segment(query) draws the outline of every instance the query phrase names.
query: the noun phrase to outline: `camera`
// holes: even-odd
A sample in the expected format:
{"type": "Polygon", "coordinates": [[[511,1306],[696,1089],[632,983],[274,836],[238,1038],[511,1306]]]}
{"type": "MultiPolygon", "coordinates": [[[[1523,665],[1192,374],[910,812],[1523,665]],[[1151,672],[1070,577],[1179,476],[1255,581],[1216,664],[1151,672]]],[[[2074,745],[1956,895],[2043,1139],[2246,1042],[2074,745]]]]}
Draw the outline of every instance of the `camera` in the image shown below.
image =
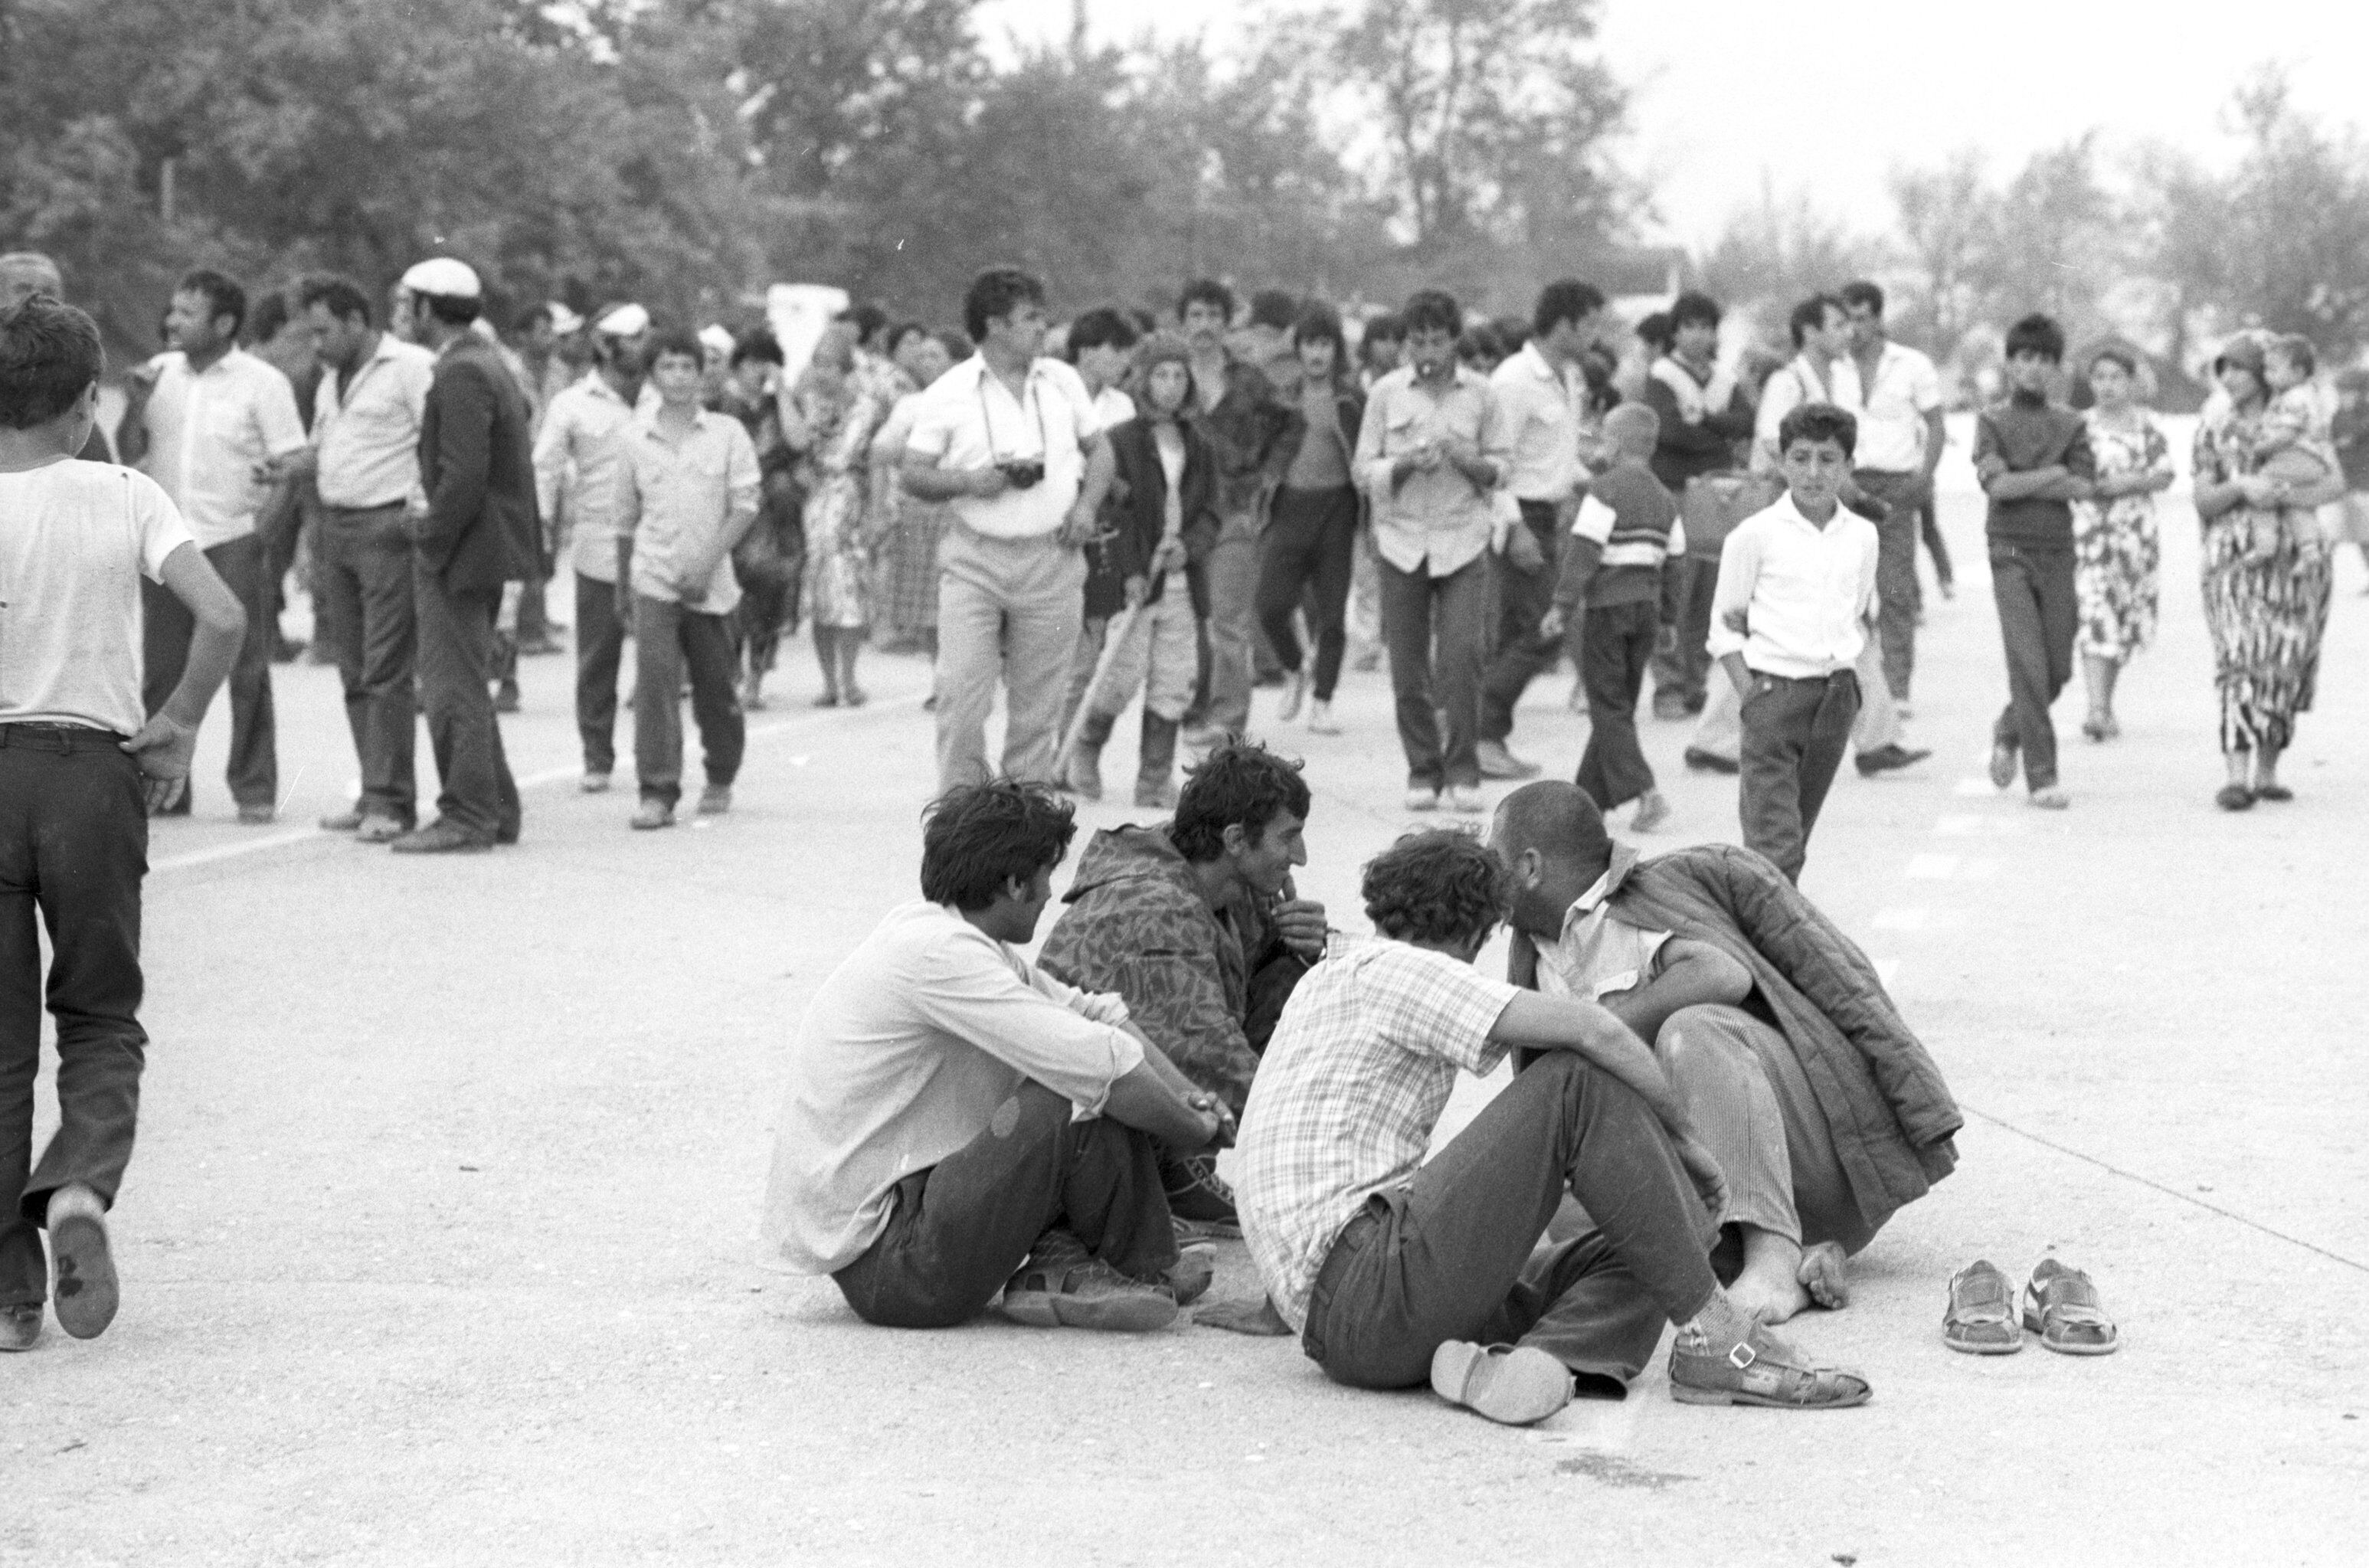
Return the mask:
{"type": "Polygon", "coordinates": [[[1024,459],[1006,460],[997,463],[996,467],[1004,476],[1013,489],[1027,489],[1041,482],[1045,475],[1046,466],[1041,459],[1024,459]]]}

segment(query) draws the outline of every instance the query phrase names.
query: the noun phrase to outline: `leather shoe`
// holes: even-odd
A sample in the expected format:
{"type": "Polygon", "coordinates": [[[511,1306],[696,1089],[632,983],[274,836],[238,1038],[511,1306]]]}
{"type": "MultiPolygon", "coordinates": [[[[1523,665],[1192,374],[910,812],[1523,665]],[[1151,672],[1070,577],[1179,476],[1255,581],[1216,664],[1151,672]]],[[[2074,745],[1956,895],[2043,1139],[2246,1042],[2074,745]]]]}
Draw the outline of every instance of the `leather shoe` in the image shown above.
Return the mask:
{"type": "Polygon", "coordinates": [[[1740,773],[1740,764],[1737,761],[1689,747],[1683,754],[1684,764],[1691,771],[1733,776],[1740,773]]]}
{"type": "Polygon", "coordinates": [[[674,807],[662,799],[643,798],[630,822],[631,828],[636,830],[653,830],[671,827],[675,821],[674,807]]]}
{"type": "Polygon", "coordinates": [[[1928,759],[1931,754],[1929,750],[1913,750],[1893,744],[1859,753],[1854,763],[1862,777],[1873,777],[1886,772],[1906,768],[1928,759]]]}
{"type": "Polygon", "coordinates": [[[389,847],[395,853],[417,854],[487,852],[493,847],[493,835],[476,832],[449,819],[440,819],[393,840],[389,847]]]}
{"type": "Polygon", "coordinates": [[[1715,1405],[1743,1404],[1784,1409],[1837,1409],[1864,1404],[1871,1395],[1871,1384],[1853,1370],[1817,1363],[1757,1322],[1746,1339],[1722,1352],[1700,1335],[1682,1333],[1672,1348],[1668,1373],[1673,1398],[1681,1403],[1715,1405]]]}
{"type": "Polygon", "coordinates": [[[0,1352],[21,1352],[33,1350],[40,1335],[44,1312],[41,1302],[0,1306],[0,1352]]]}

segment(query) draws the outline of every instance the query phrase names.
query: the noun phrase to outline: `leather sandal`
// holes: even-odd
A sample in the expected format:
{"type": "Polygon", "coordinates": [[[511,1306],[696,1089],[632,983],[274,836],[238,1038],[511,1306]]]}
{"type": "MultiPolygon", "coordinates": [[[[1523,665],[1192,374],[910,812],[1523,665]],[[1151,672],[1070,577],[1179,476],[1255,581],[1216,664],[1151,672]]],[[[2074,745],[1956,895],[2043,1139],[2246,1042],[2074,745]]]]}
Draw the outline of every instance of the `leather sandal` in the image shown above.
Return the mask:
{"type": "Polygon", "coordinates": [[[1871,1396],[1871,1387],[1862,1376],[1847,1368],[1817,1363],[1756,1321],[1746,1340],[1722,1353],[1699,1335],[1681,1334],[1672,1350],[1668,1369],[1673,1397],[1677,1402],[1703,1405],[1748,1405],[1784,1409],[1815,1410],[1846,1408],[1864,1404],[1871,1396]]]}
{"type": "Polygon", "coordinates": [[[2060,1354],[2077,1356],[2110,1355],[2120,1347],[2118,1328],[2103,1309],[2100,1296],[2086,1273],[2066,1266],[2054,1258],[2042,1261],[2035,1268],[2023,1298],[2022,1326],[2039,1334],[2044,1347],[2060,1354]]]}
{"type": "Polygon", "coordinates": [[[1952,1276],[1949,1289],[1949,1304],[1944,1320],[1944,1340],[1949,1348],[1972,1355],[2008,1355],[2024,1348],[2023,1333],[2014,1315],[2012,1288],[2003,1273],[1986,1260],[1978,1260],[1952,1276]]]}

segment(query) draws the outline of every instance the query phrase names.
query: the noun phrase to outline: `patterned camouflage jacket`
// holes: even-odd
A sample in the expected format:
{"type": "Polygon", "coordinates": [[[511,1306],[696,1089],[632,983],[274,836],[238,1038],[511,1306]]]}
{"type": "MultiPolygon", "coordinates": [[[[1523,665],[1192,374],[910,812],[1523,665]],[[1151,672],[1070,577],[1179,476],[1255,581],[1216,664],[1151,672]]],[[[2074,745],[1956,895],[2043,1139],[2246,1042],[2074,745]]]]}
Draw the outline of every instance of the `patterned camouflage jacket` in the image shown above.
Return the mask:
{"type": "Polygon", "coordinates": [[[1136,1024],[1194,1082],[1223,1098],[1239,1116],[1259,1059],[1244,1030],[1253,976],[1283,950],[1266,916],[1247,896],[1222,910],[1211,909],[1162,825],[1101,830],[1088,842],[1060,917],[1036,959],[1044,971],[1079,989],[1120,994],[1136,1024]]]}

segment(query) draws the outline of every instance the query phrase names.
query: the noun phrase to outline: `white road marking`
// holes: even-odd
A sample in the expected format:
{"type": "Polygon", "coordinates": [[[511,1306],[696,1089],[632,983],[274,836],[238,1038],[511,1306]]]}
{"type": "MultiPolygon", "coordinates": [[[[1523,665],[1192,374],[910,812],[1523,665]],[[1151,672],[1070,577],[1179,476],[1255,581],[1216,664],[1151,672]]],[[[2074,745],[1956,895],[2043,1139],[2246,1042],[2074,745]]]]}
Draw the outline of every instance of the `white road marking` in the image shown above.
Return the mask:
{"type": "Polygon", "coordinates": [[[1940,853],[1919,853],[1911,859],[1906,874],[1910,879],[1946,880],[1958,875],[1961,863],[1958,856],[1940,853]]]}
{"type": "MultiPolygon", "coordinates": [[[[1934,831],[1939,837],[2007,836],[2022,833],[2026,827],[2024,819],[2019,818],[1973,814],[1955,814],[1941,817],[1937,820],[1934,831]]],[[[1983,794],[1993,794],[1986,782],[1983,794]]]]}
{"type": "Polygon", "coordinates": [[[1928,911],[1922,907],[1904,907],[1880,910],[1871,919],[1871,929],[1888,931],[1917,931],[1925,929],[1928,922],[1928,911]]]}
{"type": "Polygon", "coordinates": [[[1963,780],[1953,787],[1953,795],[1963,797],[1985,797],[1995,796],[2002,793],[1985,776],[1963,780]]]}

